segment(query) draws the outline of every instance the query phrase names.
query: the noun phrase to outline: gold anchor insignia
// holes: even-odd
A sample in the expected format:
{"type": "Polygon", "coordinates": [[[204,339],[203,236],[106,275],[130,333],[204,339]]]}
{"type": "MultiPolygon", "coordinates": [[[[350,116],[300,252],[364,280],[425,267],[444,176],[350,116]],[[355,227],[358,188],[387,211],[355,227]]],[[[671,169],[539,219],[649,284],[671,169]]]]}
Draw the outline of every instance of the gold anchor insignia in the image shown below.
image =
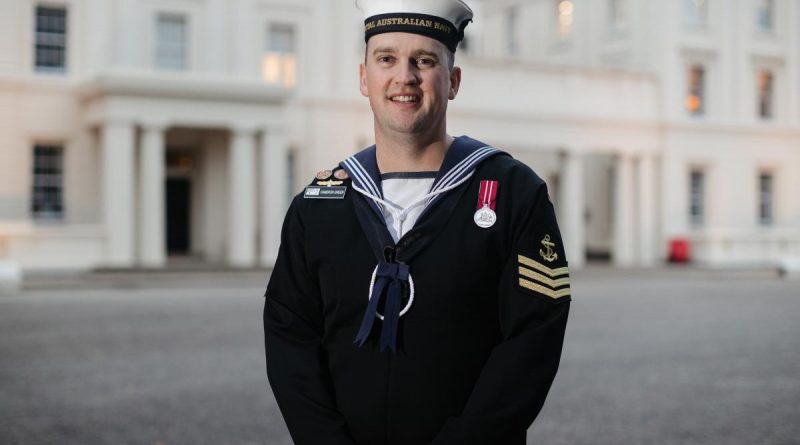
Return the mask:
{"type": "Polygon", "coordinates": [[[343,184],[343,181],[336,181],[330,180],[328,181],[319,181],[318,180],[317,185],[329,187],[332,186],[337,186],[343,184]]]}
{"type": "Polygon", "coordinates": [[[539,252],[543,259],[549,262],[553,262],[558,258],[558,254],[552,249],[556,244],[550,241],[550,235],[545,235],[545,236],[541,243],[546,249],[544,252],[541,248],[539,252]]]}

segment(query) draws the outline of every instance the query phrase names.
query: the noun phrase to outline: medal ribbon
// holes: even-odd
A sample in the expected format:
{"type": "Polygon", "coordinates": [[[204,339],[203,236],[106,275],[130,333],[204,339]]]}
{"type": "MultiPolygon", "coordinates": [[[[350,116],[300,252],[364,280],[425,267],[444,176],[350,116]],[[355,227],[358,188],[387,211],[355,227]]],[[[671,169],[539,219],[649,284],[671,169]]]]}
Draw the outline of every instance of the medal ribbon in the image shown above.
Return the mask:
{"type": "Polygon", "coordinates": [[[494,180],[481,180],[480,186],[477,209],[481,209],[485,207],[495,210],[498,184],[498,181],[494,180]]]}

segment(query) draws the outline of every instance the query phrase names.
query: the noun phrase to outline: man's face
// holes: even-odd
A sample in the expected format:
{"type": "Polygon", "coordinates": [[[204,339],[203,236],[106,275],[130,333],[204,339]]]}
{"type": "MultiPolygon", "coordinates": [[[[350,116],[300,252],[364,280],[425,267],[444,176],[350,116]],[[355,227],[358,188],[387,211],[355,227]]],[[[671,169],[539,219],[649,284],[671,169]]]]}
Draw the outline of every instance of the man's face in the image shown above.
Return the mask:
{"type": "Polygon", "coordinates": [[[410,135],[415,134],[426,134],[444,125],[448,101],[455,98],[460,84],[461,74],[459,67],[450,68],[449,50],[437,40],[416,34],[396,32],[379,34],[369,38],[365,63],[360,68],[360,86],[362,94],[369,98],[377,126],[383,131],[410,135]]]}

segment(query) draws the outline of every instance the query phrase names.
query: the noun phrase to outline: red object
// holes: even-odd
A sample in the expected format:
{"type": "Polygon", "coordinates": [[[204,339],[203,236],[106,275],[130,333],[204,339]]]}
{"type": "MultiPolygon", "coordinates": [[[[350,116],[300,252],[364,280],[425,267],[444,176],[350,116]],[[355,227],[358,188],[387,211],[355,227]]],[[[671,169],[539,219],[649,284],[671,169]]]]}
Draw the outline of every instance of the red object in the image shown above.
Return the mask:
{"type": "Polygon", "coordinates": [[[684,238],[674,238],[670,242],[669,258],[670,262],[683,263],[689,262],[691,258],[691,244],[689,240],[684,238]]]}
{"type": "Polygon", "coordinates": [[[495,210],[497,191],[498,185],[498,181],[494,180],[482,180],[480,184],[479,197],[477,207],[479,209],[486,207],[490,208],[491,210],[495,210]]]}

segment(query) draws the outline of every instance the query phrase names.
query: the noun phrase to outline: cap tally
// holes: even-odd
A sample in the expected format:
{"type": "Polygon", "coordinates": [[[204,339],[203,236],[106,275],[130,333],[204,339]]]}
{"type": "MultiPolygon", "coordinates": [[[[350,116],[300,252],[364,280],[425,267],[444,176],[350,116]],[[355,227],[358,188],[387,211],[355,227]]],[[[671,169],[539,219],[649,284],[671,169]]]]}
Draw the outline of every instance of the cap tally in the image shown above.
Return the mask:
{"type": "Polygon", "coordinates": [[[464,30],[473,17],[473,13],[467,4],[460,0],[356,0],[356,5],[365,15],[365,42],[374,35],[390,32],[400,32],[413,33],[429,37],[437,40],[444,44],[450,51],[455,52],[458,44],[464,38],[464,30]]]}

